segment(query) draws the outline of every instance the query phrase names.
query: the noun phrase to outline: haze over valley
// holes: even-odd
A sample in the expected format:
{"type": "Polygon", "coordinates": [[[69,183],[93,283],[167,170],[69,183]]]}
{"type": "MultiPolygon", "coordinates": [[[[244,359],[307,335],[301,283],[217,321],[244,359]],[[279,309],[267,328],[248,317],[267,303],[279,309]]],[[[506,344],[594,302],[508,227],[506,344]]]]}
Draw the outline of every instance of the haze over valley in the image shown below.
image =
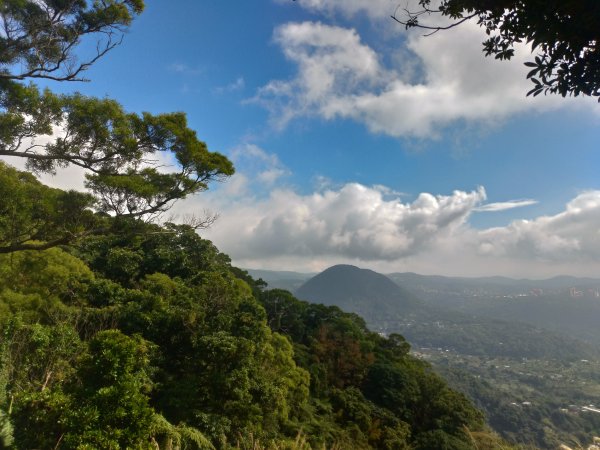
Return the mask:
{"type": "Polygon", "coordinates": [[[402,273],[382,274],[348,265],[337,265],[317,274],[255,270],[248,270],[250,274],[267,282],[270,289],[291,289],[299,298],[328,305],[335,305],[364,317],[371,329],[383,334],[401,333],[411,345],[413,354],[431,363],[453,386],[469,395],[487,414],[487,419],[494,429],[508,440],[553,449],[566,442],[582,441],[600,422],[596,407],[600,402],[600,312],[599,279],[569,277],[565,276],[542,280],[511,279],[503,277],[459,278],[402,273]]]}

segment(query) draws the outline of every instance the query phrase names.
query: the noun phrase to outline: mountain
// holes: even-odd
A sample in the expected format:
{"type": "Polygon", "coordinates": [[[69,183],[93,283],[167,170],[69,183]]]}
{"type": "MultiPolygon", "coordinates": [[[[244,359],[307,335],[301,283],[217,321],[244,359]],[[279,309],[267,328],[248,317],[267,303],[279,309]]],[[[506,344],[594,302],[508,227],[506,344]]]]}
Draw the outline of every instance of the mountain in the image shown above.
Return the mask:
{"type": "Polygon", "coordinates": [[[392,280],[401,286],[420,296],[426,301],[437,302],[445,302],[445,306],[454,302],[457,296],[460,300],[477,297],[529,295],[532,291],[536,293],[543,292],[547,294],[569,293],[572,288],[586,292],[590,290],[594,291],[600,289],[600,279],[571,277],[572,276],[559,276],[543,280],[517,279],[502,277],[487,277],[473,278],[421,275],[414,273],[393,273],[386,275],[392,280]]]}
{"type": "Polygon", "coordinates": [[[415,294],[395,283],[386,276],[370,270],[348,265],[336,265],[311,278],[296,291],[297,298],[327,305],[335,305],[346,311],[357,313],[364,318],[371,329],[387,334],[401,332],[415,347],[442,348],[469,355],[502,357],[551,358],[570,360],[591,358],[599,354],[594,348],[578,340],[517,321],[506,321],[474,314],[467,310],[456,311],[423,301],[415,294]]]}
{"type": "MultiPolygon", "coordinates": [[[[485,411],[488,422],[505,438],[517,443],[533,444],[542,449],[553,449],[563,442],[585,441],[600,424],[600,415],[585,413],[581,406],[600,403],[600,355],[597,348],[570,336],[523,322],[521,317],[511,317],[511,321],[483,315],[483,299],[494,299],[497,309],[491,313],[499,316],[503,306],[523,300],[525,289],[536,289],[537,281],[493,277],[482,279],[461,279],[445,277],[426,277],[415,274],[394,274],[395,281],[401,278],[406,282],[399,285],[382,274],[351,266],[333,266],[310,279],[295,292],[299,298],[328,305],[334,305],[363,316],[369,328],[383,334],[401,333],[411,345],[415,354],[431,363],[437,371],[447,377],[454,388],[463,392],[485,411]]],[[[593,284],[593,280],[561,278],[550,280],[544,285],[564,289],[575,281],[593,284]]]]}
{"type": "Polygon", "coordinates": [[[562,276],[544,280],[514,280],[499,277],[485,278],[455,278],[435,276],[426,276],[409,273],[396,273],[388,276],[394,281],[425,301],[429,306],[446,308],[453,311],[512,322],[521,322],[583,340],[594,345],[600,345],[600,329],[597,325],[600,321],[600,280],[562,276]]]}
{"type": "Polygon", "coordinates": [[[414,295],[401,287],[385,276],[371,270],[363,269],[350,265],[337,265],[327,269],[309,280],[296,290],[296,296],[301,299],[323,304],[337,306],[346,311],[357,313],[369,323],[373,323],[391,317],[402,317],[417,310],[423,306],[422,302],[414,295]]]}

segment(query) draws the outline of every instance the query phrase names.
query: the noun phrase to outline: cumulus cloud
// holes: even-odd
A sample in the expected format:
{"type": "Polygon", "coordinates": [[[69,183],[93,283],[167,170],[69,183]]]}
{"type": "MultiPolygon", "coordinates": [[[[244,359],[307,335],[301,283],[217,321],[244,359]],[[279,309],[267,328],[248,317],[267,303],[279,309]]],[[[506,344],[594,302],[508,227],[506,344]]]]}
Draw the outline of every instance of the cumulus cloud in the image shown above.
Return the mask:
{"type": "MultiPolygon", "coordinates": [[[[481,43],[485,38],[483,31],[474,23],[465,23],[461,27],[426,37],[416,32],[408,33],[400,67],[392,67],[383,63],[382,55],[364,42],[356,30],[314,22],[284,24],[275,29],[274,38],[288,60],[298,67],[295,76],[286,80],[272,80],[260,89],[253,100],[269,109],[274,125],[283,127],[294,118],[305,116],[319,117],[329,120],[338,118],[351,119],[364,124],[370,131],[398,137],[405,136],[422,138],[438,136],[445,127],[460,122],[470,122],[492,124],[518,113],[529,111],[544,111],[568,106],[582,107],[596,103],[580,99],[565,99],[552,96],[524,97],[530,87],[523,64],[531,54],[527,45],[518,46],[512,62],[499,61],[482,56],[481,43]],[[422,74],[415,80],[414,73],[422,74]],[[415,71],[415,61],[420,69],[415,71]]],[[[311,2],[307,0],[306,4],[326,6],[334,4],[326,1],[311,2]]]]}
{"type": "Polygon", "coordinates": [[[238,172],[234,177],[234,183],[238,183],[237,178],[241,177],[247,181],[251,179],[264,187],[271,187],[278,181],[284,177],[289,175],[290,171],[280,160],[276,154],[270,153],[254,144],[248,143],[236,147],[231,153],[230,156],[235,165],[238,172]]]}
{"type": "Polygon", "coordinates": [[[367,261],[383,260],[392,261],[416,254],[434,246],[440,240],[456,234],[464,225],[471,211],[485,199],[486,195],[483,188],[470,192],[456,191],[449,195],[420,194],[413,202],[403,202],[398,198],[385,199],[381,188],[349,183],[337,190],[328,190],[303,196],[289,190],[275,189],[268,198],[226,207],[222,212],[220,221],[209,233],[217,242],[222,243],[224,250],[241,259],[254,258],[260,255],[265,258],[282,256],[309,257],[335,256],[341,258],[355,258],[367,261]]]}
{"type": "MultiPolygon", "coordinates": [[[[243,267],[316,271],[341,262],[351,263],[385,272],[403,271],[464,276],[493,275],[544,277],[561,274],[595,276],[600,270],[600,191],[584,191],[567,203],[563,211],[529,220],[516,220],[505,226],[477,230],[468,224],[470,215],[477,211],[496,211],[533,204],[535,200],[515,200],[485,204],[486,193],[483,187],[470,192],[456,191],[448,195],[420,194],[412,201],[403,200],[407,196],[382,185],[369,186],[353,183],[337,186],[327,183],[311,194],[302,195],[289,188],[271,188],[270,172],[280,170],[289,172],[276,156],[253,144],[238,146],[231,154],[241,170],[230,181],[222,185],[214,185],[210,191],[175,204],[172,213],[184,216],[193,212],[216,211],[221,217],[212,228],[202,232],[203,236],[213,240],[219,248],[232,256],[234,263],[243,267]],[[257,188],[262,182],[267,194],[261,196],[257,188]]],[[[43,181],[51,186],[82,189],[83,171],[69,166],[56,176],[44,175],[43,181]]],[[[3,158],[21,168],[25,161],[20,158],[3,158]]]]}
{"type": "Polygon", "coordinates": [[[356,31],[318,23],[307,22],[287,24],[276,29],[274,39],[282,48],[287,58],[298,65],[298,73],[295,79],[288,81],[274,80],[261,88],[255,100],[271,109],[272,117],[278,126],[284,126],[295,116],[317,113],[329,119],[335,115],[335,101],[344,97],[346,93],[374,89],[386,76],[385,71],[380,65],[376,52],[361,43],[360,37],[356,31]]]}
{"type": "Polygon", "coordinates": [[[510,257],[544,261],[583,261],[594,262],[600,259],[600,191],[590,191],[581,194],[567,204],[564,212],[551,216],[544,216],[531,220],[524,220],[514,221],[507,227],[487,229],[479,233],[478,253],[488,256],[510,257]]]}
{"type": "Polygon", "coordinates": [[[456,191],[448,195],[420,194],[410,202],[381,187],[349,183],[339,187],[329,187],[304,196],[290,189],[275,189],[266,197],[242,197],[224,200],[218,189],[180,204],[186,211],[208,209],[220,212],[220,218],[211,229],[202,231],[202,235],[214,241],[220,249],[231,255],[235,264],[243,267],[307,271],[319,271],[333,264],[349,263],[385,272],[404,271],[463,276],[502,275],[520,277],[546,277],[561,274],[594,276],[600,267],[600,191],[583,192],[569,202],[561,212],[528,220],[516,220],[502,227],[476,229],[469,224],[469,216],[483,207],[486,197],[485,189],[481,188],[468,192],[456,191]]]}

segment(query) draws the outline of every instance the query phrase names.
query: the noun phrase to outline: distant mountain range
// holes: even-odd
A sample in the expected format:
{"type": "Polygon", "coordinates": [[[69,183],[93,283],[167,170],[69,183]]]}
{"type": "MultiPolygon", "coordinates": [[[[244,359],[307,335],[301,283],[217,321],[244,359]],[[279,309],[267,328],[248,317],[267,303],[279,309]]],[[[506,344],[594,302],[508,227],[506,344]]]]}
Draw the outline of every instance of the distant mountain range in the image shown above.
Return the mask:
{"type": "Polygon", "coordinates": [[[466,393],[486,412],[490,424],[506,438],[523,443],[534,443],[541,448],[556,448],[556,443],[584,435],[596,418],[589,415],[564,416],[560,409],[573,403],[592,403],[598,387],[596,369],[600,360],[599,348],[589,343],[600,342],[600,300],[596,293],[600,286],[600,280],[570,277],[557,277],[547,280],[517,280],[501,277],[473,278],[457,278],[401,273],[386,276],[373,271],[348,265],[336,265],[316,275],[291,272],[249,271],[253,276],[262,278],[273,288],[292,289],[298,298],[327,305],[334,305],[363,317],[372,330],[385,334],[400,333],[409,341],[416,352],[432,362],[435,368],[446,376],[454,387],[466,393]]]}
{"type": "Polygon", "coordinates": [[[521,322],[583,340],[595,345],[600,345],[600,280],[562,276],[544,280],[516,280],[499,277],[468,279],[418,275],[409,273],[397,273],[388,275],[391,279],[425,301],[428,305],[468,314],[513,322],[521,322]]]}
{"type": "Polygon", "coordinates": [[[401,333],[417,348],[443,348],[465,354],[476,355],[539,358],[556,358],[568,360],[596,357],[598,353],[594,347],[569,336],[559,334],[519,321],[508,321],[483,315],[477,315],[465,308],[459,310],[420,299],[416,292],[403,288],[386,276],[370,270],[347,265],[336,265],[309,279],[294,292],[298,298],[328,305],[335,305],[347,311],[356,313],[363,317],[372,330],[384,333],[401,333]]]}
{"type": "Polygon", "coordinates": [[[254,269],[246,269],[249,274],[255,279],[261,279],[268,283],[269,289],[282,289],[294,292],[305,282],[316,274],[314,273],[304,273],[289,271],[278,271],[254,269]]]}
{"type": "MultiPolygon", "coordinates": [[[[409,290],[424,291],[439,291],[446,294],[471,293],[506,295],[516,295],[526,293],[536,289],[549,290],[559,290],[566,291],[573,287],[579,289],[600,289],[600,279],[568,276],[557,276],[552,278],[539,280],[525,279],[515,279],[501,276],[483,277],[451,277],[435,275],[422,275],[410,272],[385,274],[387,277],[409,290]]],[[[270,288],[286,289],[293,293],[305,282],[317,274],[309,273],[285,271],[246,269],[256,279],[261,278],[268,283],[270,288]]]]}
{"type": "MultiPolygon", "coordinates": [[[[600,279],[559,276],[544,280],[514,279],[503,277],[468,278],[420,275],[413,273],[393,273],[386,276],[380,275],[371,281],[378,286],[376,290],[366,282],[365,288],[370,294],[361,296],[362,300],[356,294],[362,291],[356,285],[361,268],[351,274],[351,266],[333,266],[346,269],[347,275],[343,284],[354,287],[342,292],[338,280],[344,270],[339,269],[330,273],[331,268],[318,275],[314,283],[308,283],[316,274],[306,273],[248,270],[253,277],[265,280],[271,288],[287,289],[300,297],[328,304],[335,304],[362,315],[369,321],[375,313],[388,318],[396,312],[386,300],[376,308],[369,308],[369,298],[391,299],[398,295],[412,301],[416,299],[426,306],[433,308],[433,316],[460,313],[464,316],[454,317],[454,321],[463,322],[468,318],[472,321],[473,316],[495,320],[485,325],[493,328],[502,326],[497,321],[510,322],[510,328],[514,328],[514,322],[529,324],[541,329],[559,333],[567,337],[580,339],[600,347],[600,279]],[[392,294],[389,280],[400,286],[401,290],[392,294]],[[328,289],[325,284],[338,287],[328,289]],[[445,314],[439,313],[439,309],[445,310],[445,314]],[[328,275],[324,278],[319,277],[324,274],[328,275]]],[[[377,326],[386,325],[377,320],[377,326]]]]}

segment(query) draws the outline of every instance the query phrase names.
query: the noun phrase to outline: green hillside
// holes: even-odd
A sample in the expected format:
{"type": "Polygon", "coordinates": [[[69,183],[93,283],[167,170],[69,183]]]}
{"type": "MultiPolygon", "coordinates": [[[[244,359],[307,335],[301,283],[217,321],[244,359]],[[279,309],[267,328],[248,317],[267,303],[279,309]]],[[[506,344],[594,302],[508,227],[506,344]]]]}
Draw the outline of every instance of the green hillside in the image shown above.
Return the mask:
{"type": "MultiPolygon", "coordinates": [[[[285,291],[266,291],[245,272],[230,265],[230,259],[187,225],[154,225],[135,218],[112,217],[87,210],[88,220],[103,223],[101,231],[79,238],[75,245],[57,246],[44,250],[18,250],[0,255],[0,447],[21,450],[38,449],[299,448],[304,448],[383,449],[458,449],[492,448],[500,442],[486,431],[481,413],[461,394],[451,389],[426,363],[410,356],[408,343],[398,334],[385,338],[368,330],[362,318],[334,307],[304,303],[285,291]]],[[[51,218],[62,191],[47,188],[28,175],[0,163],[0,187],[9,185],[23,193],[35,192],[51,218]]],[[[12,222],[0,221],[0,232],[6,233],[17,223],[37,221],[28,196],[0,196],[0,208],[16,207],[12,222]]]]}

